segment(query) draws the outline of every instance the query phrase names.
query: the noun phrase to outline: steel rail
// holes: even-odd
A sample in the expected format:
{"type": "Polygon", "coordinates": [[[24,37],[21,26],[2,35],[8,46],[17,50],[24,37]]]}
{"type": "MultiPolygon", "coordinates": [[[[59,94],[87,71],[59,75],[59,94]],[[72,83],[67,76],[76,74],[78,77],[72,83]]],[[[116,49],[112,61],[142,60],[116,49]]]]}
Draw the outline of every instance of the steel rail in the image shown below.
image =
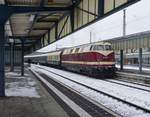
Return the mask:
{"type": "MultiPolygon", "coordinates": [[[[118,84],[118,85],[126,86],[126,87],[134,88],[134,89],[142,90],[142,91],[145,91],[150,93],[150,89],[149,90],[148,89],[140,88],[135,86],[127,85],[127,84],[119,83],[120,82],[110,81],[109,79],[107,79],[103,81],[110,82],[110,83],[118,84]]],[[[139,84],[135,84],[140,86],[139,84]]],[[[141,85],[142,86],[142,85],[141,85]]],[[[149,88],[150,88],[150,87],[149,88]]]]}

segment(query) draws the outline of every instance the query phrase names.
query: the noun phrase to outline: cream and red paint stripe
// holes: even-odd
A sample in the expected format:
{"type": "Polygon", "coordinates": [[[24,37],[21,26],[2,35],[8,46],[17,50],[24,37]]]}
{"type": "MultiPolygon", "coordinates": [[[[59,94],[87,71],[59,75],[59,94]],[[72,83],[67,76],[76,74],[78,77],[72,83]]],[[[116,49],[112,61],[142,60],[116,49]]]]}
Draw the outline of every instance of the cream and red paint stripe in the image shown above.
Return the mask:
{"type": "Polygon", "coordinates": [[[105,62],[107,61],[103,62],[92,62],[78,61],[62,61],[62,63],[73,64],[87,65],[114,65],[116,63],[114,62],[109,62],[111,61],[105,62]]]}

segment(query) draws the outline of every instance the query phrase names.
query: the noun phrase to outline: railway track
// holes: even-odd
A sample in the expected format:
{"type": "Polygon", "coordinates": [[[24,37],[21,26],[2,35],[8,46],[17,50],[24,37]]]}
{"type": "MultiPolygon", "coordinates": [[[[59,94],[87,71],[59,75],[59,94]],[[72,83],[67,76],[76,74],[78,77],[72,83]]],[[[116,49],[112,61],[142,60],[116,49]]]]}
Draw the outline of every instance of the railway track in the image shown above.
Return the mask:
{"type": "Polygon", "coordinates": [[[148,87],[150,87],[150,76],[148,75],[146,75],[142,74],[144,75],[140,74],[129,73],[123,72],[117,72],[117,77],[114,79],[122,82],[130,83],[143,86],[148,87]]]}
{"type": "MultiPolygon", "coordinates": [[[[121,116],[110,110],[101,105],[94,104],[96,103],[94,101],[92,104],[92,102],[85,98],[85,95],[84,97],[78,94],[78,93],[71,90],[67,87],[63,85],[63,84],[59,82],[54,80],[55,79],[48,78],[50,77],[42,73],[40,73],[38,74],[42,77],[48,82],[54,86],[60,91],[72,100],[78,105],[91,115],[91,117],[121,117],[121,116]]],[[[71,117],[74,116],[77,117],[80,115],[76,114],[73,112],[71,113],[70,115],[71,117]],[[74,115],[71,114],[73,113],[75,114],[72,114],[74,115]]],[[[42,83],[49,92],[52,93],[52,90],[49,90],[48,87],[46,87],[44,83],[42,83]]],[[[69,111],[70,113],[70,109],[68,108],[70,107],[65,107],[65,108],[69,109],[69,111]]],[[[34,75],[36,74],[32,71],[32,72],[34,75]]],[[[87,115],[86,115],[86,116],[90,117],[87,115]]],[[[53,93],[52,95],[54,95],[53,93]]],[[[66,111],[68,111],[67,109],[66,111]]],[[[37,75],[36,76],[37,78],[37,75]]],[[[74,110],[71,110],[72,111],[74,110]]]]}
{"type": "MultiPolygon", "coordinates": [[[[109,80],[108,78],[107,80],[104,80],[104,79],[100,79],[106,81],[107,82],[118,84],[120,85],[126,86],[131,88],[135,88],[135,89],[143,90],[144,91],[150,92],[150,85],[147,84],[139,83],[139,82],[133,82],[134,81],[130,82],[130,80],[121,80],[121,78],[119,77],[116,78],[116,81],[115,80],[109,80]],[[135,85],[140,85],[136,87],[136,86],[133,86],[134,83],[135,85]],[[131,84],[127,84],[127,83],[131,83],[131,84]],[[118,82],[119,80],[120,82],[118,82]],[[120,79],[119,78],[120,78],[120,79]]],[[[119,76],[121,76],[121,73],[119,72],[116,73],[119,74],[119,76]]],[[[59,68],[60,70],[63,70],[59,68]]],[[[68,72],[71,72],[71,71],[68,71],[68,72]]],[[[84,75],[84,74],[81,74],[81,75],[84,75]]],[[[90,75],[89,77],[91,77],[90,75]]],[[[75,73],[73,72],[73,73],[75,73]]],[[[93,77],[92,77],[93,78],[93,77]]],[[[149,77],[150,78],[150,77],[149,77]]],[[[142,79],[141,79],[142,80],[142,79]]]]}
{"type": "MultiPolygon", "coordinates": [[[[129,77],[128,73],[121,72],[117,72],[117,76],[119,77],[115,78],[115,80],[108,80],[100,79],[105,81],[108,82],[113,83],[125,86],[137,89],[145,91],[150,92],[149,86],[150,88],[150,83],[149,83],[149,84],[142,83],[138,82],[139,80],[138,78],[138,81],[137,82],[133,80],[131,80],[127,77],[129,77]],[[133,86],[133,84],[138,85],[140,86],[135,87],[137,86],[133,86]],[[124,79],[128,78],[127,79],[127,80],[124,79]],[[118,82],[119,81],[121,82],[118,82]]],[[[150,82],[150,75],[149,77],[147,74],[145,78],[148,78],[149,81],[150,82]]],[[[133,77],[134,76],[131,72],[132,75],[131,79],[133,79],[137,80],[137,79],[133,77]]],[[[148,82],[146,81],[145,81],[141,78],[140,79],[141,82],[148,82]]],[[[139,77],[143,77],[144,77],[144,75],[140,75],[139,77]]],[[[58,69],[63,70],[61,68],[58,69]]],[[[69,71],[67,72],[71,72],[73,71],[69,71]]],[[[85,74],[80,74],[83,75],[85,74]]],[[[73,73],[75,73],[74,71],[73,73]]],[[[90,75],[89,77],[91,77],[90,75]]]]}
{"type": "Polygon", "coordinates": [[[117,84],[120,85],[121,85],[132,88],[144,91],[149,92],[150,92],[150,86],[142,85],[143,84],[134,83],[123,81],[116,80],[108,79],[106,80],[104,80],[104,81],[117,84]]]}
{"type": "Polygon", "coordinates": [[[132,81],[123,79],[124,78],[117,78],[114,80],[121,82],[133,84],[142,86],[146,87],[150,87],[150,85],[142,83],[132,81]]]}
{"type": "MultiPolygon", "coordinates": [[[[109,97],[113,99],[123,103],[131,107],[133,107],[137,109],[137,110],[141,110],[147,113],[150,113],[150,109],[142,107],[142,106],[137,105],[133,103],[122,99],[112,95],[104,92],[105,91],[101,91],[91,87],[84,84],[70,79],[62,75],[58,74],[46,69],[39,67],[39,68],[47,71],[52,73],[53,74],[57,75],[63,78],[75,83],[83,86],[94,91],[109,97]]],[[[142,90],[141,88],[140,90],[142,90]]]]}
{"type": "Polygon", "coordinates": [[[110,79],[112,80],[108,79],[104,80],[106,79],[104,79],[100,79],[106,81],[107,82],[114,83],[120,85],[126,86],[132,88],[133,88],[144,91],[149,92],[150,92],[150,85],[143,84],[139,83],[132,82],[122,81],[121,79],[121,82],[118,82],[119,79],[114,80],[110,79]],[[130,83],[131,83],[131,84],[130,85],[130,83]],[[134,84],[136,85],[133,85],[134,84]],[[138,85],[139,85],[139,86],[138,87],[138,85]]]}

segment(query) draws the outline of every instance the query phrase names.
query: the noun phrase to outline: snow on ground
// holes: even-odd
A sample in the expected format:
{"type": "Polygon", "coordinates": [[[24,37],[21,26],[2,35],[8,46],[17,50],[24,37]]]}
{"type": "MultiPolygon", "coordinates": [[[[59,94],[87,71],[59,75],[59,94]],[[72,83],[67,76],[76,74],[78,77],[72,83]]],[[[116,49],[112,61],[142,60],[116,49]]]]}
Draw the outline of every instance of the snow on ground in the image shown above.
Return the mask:
{"type": "MultiPolygon", "coordinates": [[[[150,93],[141,91],[127,87],[111,83],[97,79],[93,79],[88,77],[72,73],[56,69],[43,66],[39,66],[48,70],[52,70],[53,72],[58,73],[66,77],[79,82],[87,85],[92,87],[96,89],[98,89],[115,96],[134,103],[140,105],[149,109],[150,107],[150,101],[149,99],[150,93]]],[[[38,69],[36,65],[32,65],[32,67],[31,68],[39,72],[42,72],[52,77],[65,84],[83,94],[104,105],[109,108],[125,117],[135,117],[140,115],[140,117],[144,117],[142,116],[149,117],[150,115],[150,114],[146,115],[145,113],[141,111],[137,111],[135,108],[127,106],[128,105],[122,104],[122,103],[103,95],[86,88],[75,83],[74,83],[54,74],[39,68],[38,69]]]]}
{"type": "Polygon", "coordinates": [[[6,75],[6,79],[7,81],[5,85],[6,87],[6,96],[14,96],[29,97],[33,97],[38,98],[40,97],[37,91],[36,87],[36,83],[31,77],[29,74],[25,74],[25,75],[23,78],[19,73],[13,72],[7,72],[6,75]]]}
{"type": "MultiPolygon", "coordinates": [[[[14,76],[18,77],[18,75],[20,79],[21,77],[20,78],[21,74],[22,73],[12,72],[8,72],[7,71],[6,76],[13,76],[14,78],[14,76]]],[[[23,75],[27,76],[31,76],[29,74],[26,73],[23,75]]]]}
{"type": "Polygon", "coordinates": [[[136,89],[135,89],[128,87],[113,83],[107,82],[102,80],[89,78],[89,77],[77,74],[71,73],[64,71],[52,68],[43,67],[46,68],[49,70],[53,70],[52,71],[60,74],[64,76],[73,80],[81,83],[100,90],[103,89],[102,91],[105,91],[103,92],[108,93],[112,95],[120,98],[133,103],[139,105],[148,109],[150,109],[150,101],[149,96],[150,98],[150,93],[148,92],[143,91],[136,89]]]}

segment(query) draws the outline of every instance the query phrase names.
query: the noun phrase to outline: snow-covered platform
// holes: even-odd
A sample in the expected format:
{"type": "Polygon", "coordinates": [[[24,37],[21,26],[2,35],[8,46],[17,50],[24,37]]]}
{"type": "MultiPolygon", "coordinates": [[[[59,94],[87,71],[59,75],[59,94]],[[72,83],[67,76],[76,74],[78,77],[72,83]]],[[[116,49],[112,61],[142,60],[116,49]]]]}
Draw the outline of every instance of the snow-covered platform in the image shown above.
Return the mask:
{"type": "Polygon", "coordinates": [[[3,117],[68,117],[67,113],[61,108],[61,107],[53,98],[44,88],[36,78],[26,69],[25,71],[25,75],[23,78],[20,74],[20,68],[16,68],[15,71],[16,72],[10,72],[6,70],[5,76],[6,80],[6,85],[5,83],[6,89],[6,97],[2,98],[0,98],[0,116],[3,117]]]}

